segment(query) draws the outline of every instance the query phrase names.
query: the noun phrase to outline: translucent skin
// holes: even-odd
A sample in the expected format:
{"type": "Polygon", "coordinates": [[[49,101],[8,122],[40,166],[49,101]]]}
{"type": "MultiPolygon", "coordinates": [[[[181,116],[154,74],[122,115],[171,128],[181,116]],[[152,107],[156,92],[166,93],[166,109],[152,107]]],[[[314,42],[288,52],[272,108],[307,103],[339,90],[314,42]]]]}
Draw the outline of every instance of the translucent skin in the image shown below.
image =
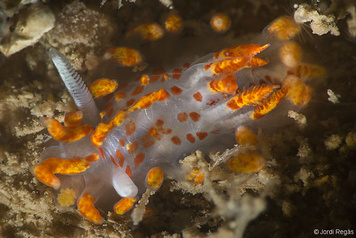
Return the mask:
{"type": "MultiPolygon", "coordinates": [[[[84,118],[69,117],[63,128],[54,120],[48,120],[47,126],[55,132],[52,136],[59,141],[59,145],[47,148],[40,157],[43,162],[33,168],[37,178],[40,165],[41,176],[45,178],[42,167],[52,172],[47,175],[52,179],[53,173],[63,174],[55,184],[45,183],[57,189],[69,188],[75,191],[76,197],[80,197],[78,207],[83,216],[97,223],[103,222],[97,208],[114,210],[121,214],[129,210],[140,195],[147,189],[159,189],[165,173],[177,179],[186,179],[187,171],[183,171],[178,161],[198,149],[207,154],[220,151],[233,146],[236,142],[234,132],[243,125],[253,129],[270,127],[281,122],[289,110],[298,110],[308,103],[312,90],[302,82],[305,78],[319,76],[312,74],[306,76],[298,75],[295,68],[289,68],[291,60],[297,58],[292,65],[301,66],[301,47],[296,46],[280,52],[284,45],[297,34],[298,25],[289,18],[282,17],[273,22],[252,44],[233,47],[207,55],[191,64],[186,64],[168,71],[157,70],[151,73],[141,75],[138,81],[131,81],[127,84],[119,84],[114,92],[105,97],[106,105],[100,114],[102,118],[95,126],[94,132],[78,139],[75,132],[81,128],[81,121],[94,123],[88,119],[88,113],[84,113],[84,118]],[[73,158],[84,158],[94,154],[99,155],[99,159],[90,163],[86,169],[73,173],[60,169],[65,160],[73,158]],[[59,158],[50,163],[51,169],[46,168],[45,161],[51,158],[59,158]],[[288,27],[293,30],[293,35],[288,37],[288,27]]],[[[234,169],[241,160],[237,159],[229,167],[236,172],[253,172],[260,169],[264,164],[257,155],[252,157],[259,158],[259,167],[248,165],[242,169],[234,169]]],[[[95,92],[102,92],[101,88],[107,87],[106,82],[113,83],[104,80],[95,84],[95,92]]],[[[88,108],[96,108],[90,104],[88,108]]]]}

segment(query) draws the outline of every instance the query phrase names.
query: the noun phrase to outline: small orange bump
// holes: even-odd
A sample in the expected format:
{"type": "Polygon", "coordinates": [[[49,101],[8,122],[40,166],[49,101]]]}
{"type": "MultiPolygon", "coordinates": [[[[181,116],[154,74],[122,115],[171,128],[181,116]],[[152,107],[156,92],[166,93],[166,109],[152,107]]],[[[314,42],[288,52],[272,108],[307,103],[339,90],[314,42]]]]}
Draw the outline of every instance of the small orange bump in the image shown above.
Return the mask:
{"type": "Polygon", "coordinates": [[[123,167],[125,159],[124,155],[122,153],[118,148],[116,151],[116,156],[119,161],[119,166],[122,167],[123,167]]]}
{"type": "Polygon", "coordinates": [[[125,127],[126,135],[129,136],[133,134],[136,130],[136,124],[132,121],[130,119],[130,121],[126,123],[125,127]]]}
{"type": "Polygon", "coordinates": [[[300,64],[302,56],[302,52],[301,48],[299,44],[293,41],[291,41],[284,44],[279,51],[280,58],[283,64],[289,68],[294,68],[298,66],[300,64]]]}
{"type": "Polygon", "coordinates": [[[249,45],[240,45],[224,49],[224,50],[216,52],[214,55],[215,59],[220,59],[236,57],[246,57],[253,56],[259,53],[269,47],[269,44],[264,44],[266,45],[261,46],[257,44],[253,44],[249,45]]]}
{"type": "Polygon", "coordinates": [[[219,78],[217,78],[208,83],[210,89],[215,93],[225,93],[233,95],[237,93],[236,92],[238,88],[238,86],[236,82],[237,78],[235,76],[231,75],[224,75],[223,77],[219,78]]]}
{"type": "Polygon", "coordinates": [[[189,113],[190,118],[195,122],[199,121],[200,117],[200,114],[196,112],[193,112],[189,113]]]}
{"type": "Polygon", "coordinates": [[[77,204],[78,208],[82,216],[93,222],[97,224],[101,224],[103,221],[103,219],[100,214],[98,210],[95,208],[94,203],[94,198],[90,195],[87,193],[85,193],[78,199],[77,204]]]}
{"type": "Polygon", "coordinates": [[[132,178],[132,171],[129,165],[127,165],[125,171],[126,174],[131,178],[132,178]]]}
{"type": "Polygon", "coordinates": [[[131,209],[136,201],[136,199],[134,198],[122,198],[121,200],[117,202],[114,206],[114,210],[116,214],[121,215],[122,215],[131,209]]]}
{"type": "Polygon", "coordinates": [[[134,49],[129,48],[125,47],[118,47],[116,48],[112,48],[107,51],[104,56],[104,59],[111,59],[111,60],[119,63],[120,65],[125,66],[135,66],[143,62],[143,57],[140,53],[140,52],[134,49]]]}
{"type": "Polygon", "coordinates": [[[150,78],[147,74],[143,74],[145,75],[142,75],[140,79],[142,87],[143,86],[145,86],[150,83],[150,78]]]}
{"type": "Polygon", "coordinates": [[[200,92],[197,92],[193,94],[193,97],[196,101],[201,102],[202,102],[203,98],[200,92]]]}
{"type": "Polygon", "coordinates": [[[75,112],[70,112],[65,115],[64,122],[65,127],[72,127],[79,126],[81,123],[83,117],[83,113],[81,111],[77,111],[75,112]]]}
{"type": "Polygon", "coordinates": [[[179,145],[181,144],[181,141],[179,137],[177,136],[173,136],[171,139],[171,141],[174,143],[172,144],[179,145]]]}
{"type": "Polygon", "coordinates": [[[251,89],[247,90],[245,90],[241,93],[233,97],[226,102],[226,106],[232,110],[236,110],[244,106],[252,104],[258,104],[261,100],[265,99],[268,94],[272,93],[274,89],[279,88],[279,86],[277,85],[259,85],[261,86],[256,86],[251,89]]]}
{"type": "Polygon", "coordinates": [[[143,162],[145,158],[145,154],[143,153],[139,153],[136,157],[135,155],[134,162],[134,166],[137,167],[143,162]]]}
{"type": "Polygon", "coordinates": [[[176,86],[174,86],[169,89],[171,89],[171,93],[174,95],[180,95],[181,94],[183,90],[180,88],[176,86]]]}
{"type": "Polygon", "coordinates": [[[186,136],[187,140],[191,143],[194,143],[195,141],[195,137],[190,133],[189,132],[186,136]]]}
{"type": "Polygon", "coordinates": [[[155,190],[159,189],[163,182],[164,174],[162,169],[158,167],[155,167],[150,169],[146,176],[146,183],[148,187],[154,190],[155,190]]]}
{"type": "Polygon", "coordinates": [[[99,156],[98,154],[92,154],[82,158],[63,159],[59,158],[49,158],[34,166],[33,168],[34,174],[39,181],[57,190],[60,186],[60,180],[53,174],[57,174],[70,175],[77,174],[83,172],[89,168],[90,164],[98,160],[99,156]]]}
{"type": "Polygon", "coordinates": [[[256,154],[242,154],[237,157],[230,159],[228,163],[227,162],[227,167],[231,170],[235,172],[246,173],[257,172],[261,170],[265,165],[266,163],[265,159],[261,156],[256,154]]]}
{"type": "MultiPolygon", "coordinates": [[[[66,127],[64,126],[58,121],[54,119],[47,118],[43,118],[43,120],[46,126],[49,133],[53,138],[54,139],[60,142],[67,143],[71,142],[76,141],[90,134],[94,129],[92,126],[86,124],[82,125],[66,127]]],[[[70,124],[74,122],[73,121],[68,123],[70,124]]],[[[73,118],[69,119],[67,120],[72,120],[73,118]]]]}
{"type": "Polygon", "coordinates": [[[311,97],[311,92],[312,92],[311,88],[304,83],[299,77],[292,75],[288,75],[284,81],[284,83],[283,88],[287,90],[288,90],[286,97],[296,105],[298,106],[305,105],[308,103],[311,97]]]}
{"type": "Polygon", "coordinates": [[[284,16],[282,16],[273,21],[267,30],[269,34],[276,36],[279,40],[287,40],[291,39],[301,32],[301,26],[295,22],[293,18],[284,16]]]}
{"type": "Polygon", "coordinates": [[[231,20],[230,20],[229,16],[223,13],[217,13],[213,15],[210,21],[210,25],[214,31],[215,31],[219,33],[223,33],[230,29],[231,24],[231,20]]]}
{"type": "Polygon", "coordinates": [[[90,85],[89,90],[91,94],[92,94],[94,98],[99,98],[109,94],[115,91],[118,86],[118,83],[114,80],[103,78],[104,79],[99,79],[95,81],[90,85]]]}
{"type": "Polygon", "coordinates": [[[177,116],[178,121],[183,122],[187,120],[188,118],[188,114],[184,112],[180,113],[178,113],[177,116]]]}
{"type": "Polygon", "coordinates": [[[196,132],[197,137],[201,140],[202,140],[206,138],[208,134],[205,132],[196,132]]]}
{"type": "Polygon", "coordinates": [[[143,90],[144,88],[144,86],[137,86],[133,91],[131,94],[133,96],[140,94],[143,90]]]}
{"type": "Polygon", "coordinates": [[[126,145],[126,150],[127,148],[128,153],[133,154],[135,154],[139,145],[138,141],[135,141],[126,145]]]}
{"type": "Polygon", "coordinates": [[[115,101],[118,101],[125,98],[126,97],[126,93],[116,93],[115,96],[115,101]]]}
{"type": "Polygon", "coordinates": [[[165,22],[164,21],[165,28],[167,31],[173,33],[177,33],[181,31],[183,27],[182,18],[176,13],[171,13],[167,18],[165,22]]]}
{"type": "Polygon", "coordinates": [[[244,126],[240,126],[236,132],[235,134],[237,143],[244,146],[247,145],[252,145],[256,146],[258,144],[256,136],[254,132],[253,132],[248,128],[244,126]]]}
{"type": "Polygon", "coordinates": [[[127,37],[130,37],[134,35],[138,35],[142,37],[145,40],[157,40],[163,37],[164,36],[164,32],[162,27],[158,24],[157,23],[149,22],[150,23],[145,23],[138,26],[134,28],[127,33],[127,37]]]}

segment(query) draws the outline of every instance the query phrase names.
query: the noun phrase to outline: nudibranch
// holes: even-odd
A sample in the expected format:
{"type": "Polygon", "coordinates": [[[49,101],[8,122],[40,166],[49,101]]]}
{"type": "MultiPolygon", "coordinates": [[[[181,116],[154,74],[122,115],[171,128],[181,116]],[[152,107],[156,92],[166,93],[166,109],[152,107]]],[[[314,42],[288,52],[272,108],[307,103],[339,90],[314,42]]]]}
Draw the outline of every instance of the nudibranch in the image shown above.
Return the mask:
{"type": "MultiPolygon", "coordinates": [[[[76,206],[84,217],[98,224],[103,222],[101,211],[113,209],[117,214],[122,214],[130,210],[138,199],[147,189],[158,190],[165,175],[178,179],[187,179],[186,171],[182,170],[180,160],[198,149],[207,154],[220,151],[233,146],[236,142],[242,145],[250,144],[255,145],[257,141],[252,131],[269,126],[271,121],[279,121],[287,115],[288,110],[298,110],[307,104],[311,96],[311,88],[305,84],[306,80],[322,75],[324,69],[320,66],[304,63],[301,46],[294,40],[301,30],[300,26],[290,17],[280,17],[265,28],[261,35],[249,44],[234,46],[205,56],[190,64],[186,64],[168,71],[162,69],[156,70],[149,74],[143,74],[136,80],[120,84],[110,79],[100,79],[87,88],[79,75],[74,70],[67,59],[55,49],[48,50],[52,60],[74,101],[79,111],[66,114],[63,125],[56,120],[48,118],[43,119],[51,136],[58,144],[45,149],[41,155],[41,162],[33,168],[34,175],[39,181],[60,191],[57,199],[62,206],[76,206]],[[100,109],[96,106],[94,98],[105,101],[105,108],[100,109]]],[[[229,161],[225,166],[234,172],[248,172],[260,170],[263,157],[257,153],[242,155],[229,161]]],[[[194,183],[204,182],[204,174],[198,170],[192,170],[190,176],[194,183]]],[[[120,52],[133,54],[137,53],[120,48],[120,52]]],[[[115,57],[123,58],[121,54],[115,57]]]]}

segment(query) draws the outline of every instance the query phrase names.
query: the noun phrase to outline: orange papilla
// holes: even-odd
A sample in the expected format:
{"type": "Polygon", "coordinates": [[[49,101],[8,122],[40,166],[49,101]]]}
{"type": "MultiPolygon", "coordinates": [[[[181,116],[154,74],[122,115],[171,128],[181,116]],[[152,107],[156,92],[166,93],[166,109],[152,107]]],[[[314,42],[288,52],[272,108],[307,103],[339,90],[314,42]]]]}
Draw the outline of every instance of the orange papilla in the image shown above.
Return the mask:
{"type": "Polygon", "coordinates": [[[267,60],[262,59],[258,57],[252,57],[247,63],[245,67],[244,68],[256,67],[261,66],[268,64],[269,61],[267,60]]]}
{"type": "Polygon", "coordinates": [[[287,89],[283,88],[274,92],[264,99],[259,102],[259,105],[250,116],[251,119],[258,119],[262,117],[269,112],[275,108],[285,97],[288,91],[287,89]]]}
{"type": "Polygon", "coordinates": [[[155,167],[150,169],[146,176],[146,182],[148,187],[155,190],[159,189],[163,181],[164,175],[163,171],[162,169],[158,167],[155,167]]]}
{"type": "Polygon", "coordinates": [[[109,94],[115,91],[118,86],[118,83],[114,80],[103,78],[104,79],[99,79],[95,81],[90,85],[89,90],[91,94],[92,94],[94,98],[99,98],[109,94]]]}
{"type": "Polygon", "coordinates": [[[235,172],[246,173],[257,172],[261,170],[265,165],[266,163],[265,159],[261,156],[257,154],[252,153],[250,154],[242,154],[229,160],[228,164],[227,162],[227,167],[231,170],[235,172]]]}
{"type": "Polygon", "coordinates": [[[64,122],[65,127],[73,127],[78,126],[80,125],[83,118],[83,113],[81,111],[77,111],[75,112],[70,112],[65,115],[64,122]]]}
{"type": "Polygon", "coordinates": [[[103,218],[100,215],[99,211],[95,208],[94,203],[94,198],[90,195],[87,193],[85,193],[78,199],[77,204],[78,208],[82,216],[83,216],[89,220],[97,224],[101,224],[103,222],[103,218]]]}
{"type": "Polygon", "coordinates": [[[301,26],[297,23],[295,22],[293,18],[284,16],[283,16],[281,17],[280,17],[274,21],[272,23],[268,28],[267,30],[269,34],[276,36],[279,40],[288,40],[299,34],[301,30],[301,26]]]}
{"type": "MultiPolygon", "coordinates": [[[[94,129],[92,126],[86,124],[82,125],[66,127],[64,126],[58,121],[54,119],[46,118],[43,119],[47,127],[47,129],[51,136],[56,140],[60,142],[67,143],[71,142],[76,141],[90,134],[94,129]]],[[[70,119],[67,120],[67,123],[71,124],[75,124],[78,122],[74,122],[72,121],[74,117],[70,116],[70,119]]],[[[74,119],[74,121],[77,120],[79,119],[74,119]]]]}
{"type": "Polygon", "coordinates": [[[236,57],[244,57],[253,56],[267,48],[270,45],[268,44],[261,46],[257,44],[252,44],[250,45],[241,45],[228,48],[221,51],[216,52],[214,56],[216,59],[220,59],[236,57]]]}
{"type": "Polygon", "coordinates": [[[90,167],[90,164],[98,160],[99,156],[98,154],[92,154],[82,158],[63,159],[59,158],[50,158],[43,161],[37,165],[33,167],[34,174],[38,180],[47,185],[56,189],[60,188],[60,182],[58,178],[53,174],[61,174],[68,175],[77,174],[83,172],[90,167]]]}
{"type": "Polygon", "coordinates": [[[150,23],[145,23],[138,26],[134,28],[128,32],[127,36],[138,34],[145,40],[156,40],[162,38],[164,34],[163,28],[158,24],[153,22],[148,22],[150,23]]]}
{"type": "Polygon", "coordinates": [[[147,74],[143,74],[145,75],[142,75],[140,79],[141,81],[141,85],[144,86],[145,86],[150,83],[150,78],[147,74]]]}
{"type": "Polygon", "coordinates": [[[284,82],[283,88],[287,90],[288,90],[286,97],[296,105],[298,106],[305,105],[308,103],[311,97],[311,88],[304,83],[299,77],[292,75],[288,75],[284,82]]]}
{"type": "Polygon", "coordinates": [[[217,78],[208,83],[210,89],[214,92],[219,93],[217,92],[230,94],[232,95],[236,94],[236,90],[238,89],[238,86],[236,82],[237,78],[234,76],[230,74],[231,75],[225,75],[222,77],[217,78]]]}
{"type": "Polygon", "coordinates": [[[174,13],[169,15],[164,23],[165,25],[166,30],[169,32],[176,33],[182,30],[183,26],[182,22],[182,18],[176,13],[174,13]]]}
{"type": "Polygon", "coordinates": [[[241,69],[247,64],[248,60],[248,58],[244,57],[237,57],[235,58],[231,58],[220,60],[216,62],[206,65],[205,65],[204,69],[206,70],[210,69],[213,76],[223,73],[228,74],[233,74],[240,70],[241,69]]]}
{"type": "Polygon", "coordinates": [[[122,198],[121,200],[117,202],[114,206],[114,210],[116,214],[121,215],[125,213],[131,209],[136,201],[136,199],[134,198],[122,198]]]}
{"type": "Polygon", "coordinates": [[[108,50],[108,52],[111,56],[111,59],[114,60],[123,66],[134,66],[139,64],[143,61],[143,57],[140,53],[140,52],[134,49],[123,47],[115,47],[117,48],[112,48],[108,50]]]}
{"type": "Polygon", "coordinates": [[[256,86],[251,89],[247,90],[245,90],[241,93],[233,97],[226,102],[226,106],[232,110],[236,110],[244,106],[252,104],[256,104],[260,101],[262,100],[275,89],[280,87],[277,85],[259,85],[261,86],[256,86]]]}
{"type": "Polygon", "coordinates": [[[169,98],[170,96],[170,95],[167,91],[162,88],[157,91],[143,96],[129,109],[130,111],[131,112],[138,109],[144,109],[150,107],[152,104],[153,103],[157,101],[163,101],[169,98]]]}

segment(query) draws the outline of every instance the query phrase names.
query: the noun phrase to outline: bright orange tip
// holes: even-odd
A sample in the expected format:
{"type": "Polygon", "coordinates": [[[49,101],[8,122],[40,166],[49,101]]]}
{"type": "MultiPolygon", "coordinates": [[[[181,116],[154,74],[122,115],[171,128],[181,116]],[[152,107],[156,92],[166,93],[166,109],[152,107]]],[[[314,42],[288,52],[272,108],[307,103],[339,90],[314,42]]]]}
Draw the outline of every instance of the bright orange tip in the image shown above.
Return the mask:
{"type": "Polygon", "coordinates": [[[232,171],[242,173],[246,173],[257,172],[261,170],[265,165],[266,163],[265,159],[261,156],[256,154],[242,154],[237,157],[230,159],[228,163],[227,162],[227,167],[232,171]]]}
{"type": "Polygon", "coordinates": [[[81,123],[83,117],[83,113],[81,111],[78,111],[74,112],[70,112],[65,115],[64,121],[64,125],[67,127],[72,127],[79,126],[81,123]]]}
{"type": "Polygon", "coordinates": [[[77,174],[83,172],[90,167],[90,164],[98,160],[99,156],[98,154],[92,154],[82,158],[63,159],[61,158],[50,158],[45,160],[33,167],[34,174],[38,180],[47,185],[57,190],[60,186],[60,182],[58,178],[53,174],[61,174],[68,175],[77,174]]]}
{"type": "Polygon", "coordinates": [[[259,53],[269,47],[269,44],[264,44],[266,45],[261,46],[257,44],[253,44],[249,45],[240,45],[224,49],[224,50],[216,52],[214,56],[215,59],[220,59],[236,57],[246,57],[253,56],[259,53]]]}
{"type": "Polygon", "coordinates": [[[108,58],[118,63],[123,66],[135,66],[139,64],[143,61],[143,57],[140,53],[140,52],[134,49],[129,48],[125,47],[119,47],[115,48],[110,48],[104,56],[104,60],[108,58]]]}
{"type": "Polygon", "coordinates": [[[221,33],[223,33],[230,29],[231,24],[231,20],[230,20],[229,16],[223,13],[217,13],[213,15],[210,21],[210,25],[214,31],[221,33]]]}
{"type": "Polygon", "coordinates": [[[97,224],[101,224],[103,222],[103,218],[101,216],[99,211],[95,208],[94,203],[94,198],[90,195],[87,193],[85,193],[78,199],[77,204],[78,208],[82,216],[93,222],[97,224]]]}
{"type": "MultiPolygon", "coordinates": [[[[94,129],[92,126],[85,124],[84,125],[70,126],[67,127],[62,125],[60,122],[54,119],[47,118],[43,118],[43,120],[46,126],[48,131],[54,139],[60,142],[67,143],[71,142],[76,141],[90,134],[94,129]]],[[[72,125],[74,124],[78,124],[78,123],[80,116],[76,115],[70,115],[66,120],[66,124],[72,125]]]]}
{"type": "Polygon", "coordinates": [[[114,211],[119,215],[121,215],[125,213],[131,209],[136,201],[136,199],[134,198],[122,198],[121,200],[117,202],[114,206],[114,211]]]}
{"type": "Polygon", "coordinates": [[[91,94],[92,94],[94,98],[99,98],[109,94],[115,91],[118,85],[118,84],[115,80],[105,79],[107,78],[103,78],[95,81],[90,85],[89,90],[91,94]]]}
{"type": "Polygon", "coordinates": [[[148,187],[154,190],[155,190],[159,189],[163,182],[164,174],[161,168],[157,167],[155,167],[150,169],[146,176],[146,183],[148,187]]]}

